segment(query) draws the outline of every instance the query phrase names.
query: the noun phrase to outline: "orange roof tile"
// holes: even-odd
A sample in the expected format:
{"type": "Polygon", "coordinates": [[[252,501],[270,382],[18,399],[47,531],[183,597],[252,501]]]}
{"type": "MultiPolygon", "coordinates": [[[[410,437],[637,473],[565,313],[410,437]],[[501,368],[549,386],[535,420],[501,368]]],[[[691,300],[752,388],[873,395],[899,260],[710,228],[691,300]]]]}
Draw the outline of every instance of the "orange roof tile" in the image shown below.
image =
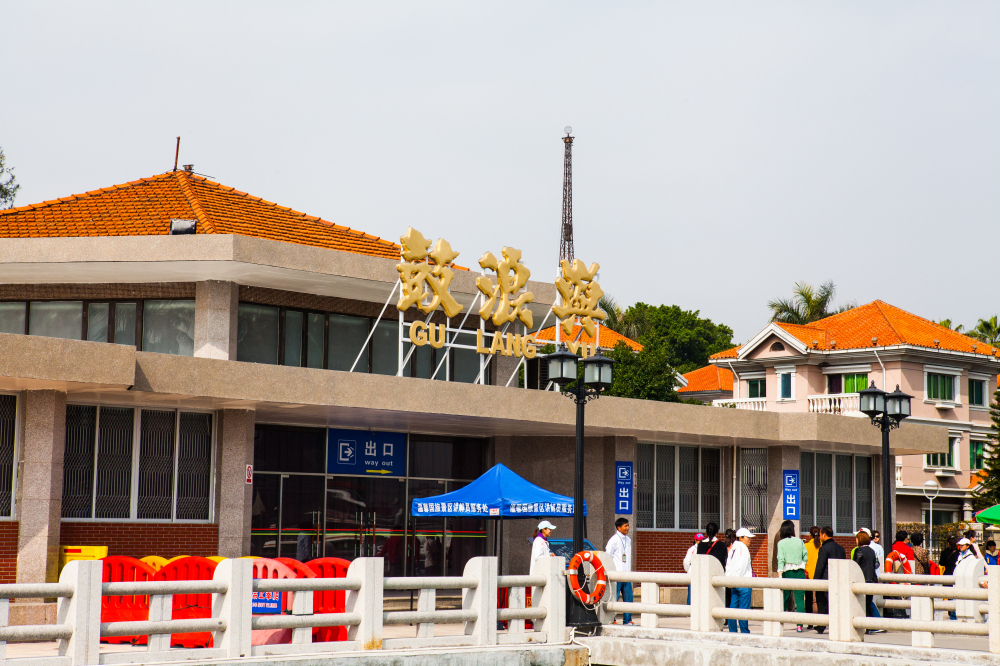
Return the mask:
{"type": "MultiPolygon", "coordinates": [[[[621,341],[637,352],[643,349],[642,345],[602,325],[599,330],[600,348],[605,350],[612,349],[621,341]]],[[[571,336],[567,336],[569,340],[575,340],[579,334],[579,341],[590,345],[595,341],[584,331],[580,325],[575,325],[571,336]]],[[[536,333],[536,341],[555,341],[555,325],[541,330],[536,333]]],[[[566,341],[567,337],[561,331],[560,336],[560,341],[566,341]]]]}
{"type": "Polygon", "coordinates": [[[687,386],[678,388],[676,392],[733,391],[733,373],[727,369],[710,365],[684,374],[683,377],[688,380],[687,386]]]}
{"type": "MultiPolygon", "coordinates": [[[[907,345],[994,356],[999,353],[996,348],[923,318],[881,301],[872,302],[803,326],[778,322],[777,325],[799,340],[811,349],[826,350],[857,349],[898,345],[907,345]]],[[[712,355],[713,359],[735,358],[740,346],[712,355]]]]}
{"type": "Polygon", "coordinates": [[[266,201],[185,171],[173,171],[151,177],[54,200],[0,211],[0,238],[168,235],[171,218],[197,219],[197,234],[234,234],[338,250],[378,257],[398,259],[401,249],[394,243],[266,201]]]}

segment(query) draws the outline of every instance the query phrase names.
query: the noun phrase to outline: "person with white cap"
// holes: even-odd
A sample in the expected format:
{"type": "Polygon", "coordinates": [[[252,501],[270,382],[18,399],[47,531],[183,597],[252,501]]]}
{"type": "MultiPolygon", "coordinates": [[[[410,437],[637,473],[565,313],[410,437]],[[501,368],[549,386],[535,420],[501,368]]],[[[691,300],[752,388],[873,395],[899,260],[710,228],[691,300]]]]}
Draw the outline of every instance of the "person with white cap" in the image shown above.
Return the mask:
{"type": "Polygon", "coordinates": [[[963,537],[957,543],[957,548],[959,553],[955,563],[956,565],[966,559],[975,558],[975,553],[969,548],[972,544],[970,539],[963,537]]]}
{"type": "MultiPolygon", "coordinates": [[[[606,546],[605,551],[615,565],[617,570],[627,572],[631,570],[631,540],[628,535],[630,527],[628,518],[620,517],[615,522],[616,531],[609,540],[606,546]]],[[[616,582],[613,601],[617,601],[620,596],[625,603],[633,603],[633,591],[631,582],[616,582]]],[[[625,613],[623,617],[623,625],[633,625],[631,613],[625,613]]]]}
{"type": "MultiPolygon", "coordinates": [[[[747,528],[742,528],[736,532],[736,539],[729,552],[724,575],[735,577],[744,577],[748,578],[753,576],[752,563],[749,547],[753,535],[747,528]]],[[[732,608],[749,609],[751,600],[751,588],[732,588],[731,603],[732,608]]],[[[747,620],[739,620],[739,629],[740,633],[750,633],[747,620]]],[[[737,622],[733,620],[727,620],[729,632],[737,633],[737,622]]]]}
{"type": "Polygon", "coordinates": [[[536,535],[533,541],[530,562],[531,566],[538,558],[552,555],[548,541],[548,538],[556,526],[545,519],[538,524],[536,535]]]}

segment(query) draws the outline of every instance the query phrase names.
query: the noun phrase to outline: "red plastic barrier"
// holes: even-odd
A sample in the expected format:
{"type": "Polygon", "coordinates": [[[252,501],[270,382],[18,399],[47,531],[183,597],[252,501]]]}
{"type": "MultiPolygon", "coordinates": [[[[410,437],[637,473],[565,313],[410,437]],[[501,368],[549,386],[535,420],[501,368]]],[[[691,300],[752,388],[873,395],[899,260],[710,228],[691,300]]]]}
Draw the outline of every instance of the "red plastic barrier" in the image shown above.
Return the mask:
{"type": "MultiPolygon", "coordinates": [[[[194,580],[212,580],[217,563],[204,557],[189,556],[170,561],[155,573],[154,581],[194,580]]],[[[212,594],[174,594],[173,598],[172,611],[172,619],[188,619],[211,618],[212,610],[212,594]]],[[[173,633],[171,639],[171,647],[213,647],[213,641],[211,632],[173,633]]],[[[141,637],[135,644],[147,644],[147,637],[141,637]]]]}
{"type": "MultiPolygon", "coordinates": [[[[294,579],[300,577],[295,569],[279,560],[267,558],[258,558],[253,560],[253,578],[266,579],[294,579]]],[[[259,645],[291,643],[291,629],[252,630],[251,645],[259,645]]],[[[285,592],[282,606],[283,612],[290,613],[292,606],[292,592],[285,592]]]]}
{"type": "MultiPolygon", "coordinates": [[[[340,558],[327,557],[312,560],[304,564],[319,577],[328,578],[345,578],[350,562],[340,558]]],[[[314,592],[314,614],[345,612],[346,595],[345,591],[325,591],[323,592],[314,592]]],[[[318,627],[313,629],[313,642],[347,641],[348,628],[344,626],[318,627]]]]}
{"type": "MultiPolygon", "coordinates": [[[[149,610],[149,596],[103,596],[101,602],[101,622],[144,621],[148,620],[149,610]]],[[[125,556],[110,556],[103,559],[103,582],[121,582],[150,581],[154,579],[155,571],[151,566],[134,558],[125,556]]],[[[129,643],[137,640],[139,636],[127,636],[125,637],[105,637],[100,640],[107,643],[129,643]]]]}

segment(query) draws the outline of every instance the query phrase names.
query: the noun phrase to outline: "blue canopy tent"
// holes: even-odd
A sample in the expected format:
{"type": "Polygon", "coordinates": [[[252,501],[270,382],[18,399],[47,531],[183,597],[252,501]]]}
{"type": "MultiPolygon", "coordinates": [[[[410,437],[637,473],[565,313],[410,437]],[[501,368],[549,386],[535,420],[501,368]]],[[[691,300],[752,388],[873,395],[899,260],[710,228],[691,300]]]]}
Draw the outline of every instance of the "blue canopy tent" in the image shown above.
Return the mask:
{"type": "MultiPolygon", "coordinates": [[[[480,477],[463,488],[437,496],[412,499],[411,515],[415,517],[473,517],[494,519],[495,542],[498,546],[500,563],[502,563],[503,518],[527,519],[545,517],[572,517],[574,512],[573,498],[546,490],[527,481],[502,464],[497,464],[480,477]]],[[[584,517],[587,513],[586,501],[584,502],[584,517]]]]}

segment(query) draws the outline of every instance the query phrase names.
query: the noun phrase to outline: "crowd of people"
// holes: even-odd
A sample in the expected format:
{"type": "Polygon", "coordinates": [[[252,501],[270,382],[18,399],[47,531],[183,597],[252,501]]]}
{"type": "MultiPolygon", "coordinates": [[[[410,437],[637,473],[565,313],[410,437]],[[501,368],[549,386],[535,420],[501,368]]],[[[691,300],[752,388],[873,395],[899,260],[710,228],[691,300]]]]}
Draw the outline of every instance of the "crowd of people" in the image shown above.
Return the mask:
{"type": "MultiPolygon", "coordinates": [[[[794,522],[785,520],[774,538],[772,569],[783,578],[828,580],[830,560],[853,559],[861,568],[866,582],[877,583],[884,572],[929,575],[952,575],[958,563],[968,558],[983,558],[988,565],[997,564],[998,550],[994,540],[987,541],[985,551],[978,547],[976,531],[971,530],[949,537],[937,562],[932,559],[921,534],[898,530],[887,554],[882,544],[880,531],[863,528],[858,531],[850,554],[836,541],[831,527],[811,527],[808,535],[796,536],[794,522]]],[[[704,533],[697,533],[683,561],[684,570],[689,572],[694,554],[707,554],[718,558],[727,576],[742,577],[754,576],[749,548],[753,534],[747,529],[719,531],[717,523],[707,523],[704,533]]],[[[784,609],[802,613],[829,614],[828,593],[785,590],[784,595],[784,609]]],[[[726,588],[726,606],[732,608],[750,609],[750,588],[726,588]]],[[[748,621],[727,620],[729,632],[749,633],[748,621]]],[[[871,617],[882,617],[872,596],[866,596],[866,614],[871,617]]],[[[799,624],[795,631],[813,630],[821,634],[826,630],[824,626],[799,624]]],[[[907,614],[905,610],[882,609],[886,617],[895,617],[895,613],[907,614]]],[[[884,633],[876,628],[866,633],[884,633]]],[[[949,612],[950,619],[956,619],[955,612],[949,612]]]]}

